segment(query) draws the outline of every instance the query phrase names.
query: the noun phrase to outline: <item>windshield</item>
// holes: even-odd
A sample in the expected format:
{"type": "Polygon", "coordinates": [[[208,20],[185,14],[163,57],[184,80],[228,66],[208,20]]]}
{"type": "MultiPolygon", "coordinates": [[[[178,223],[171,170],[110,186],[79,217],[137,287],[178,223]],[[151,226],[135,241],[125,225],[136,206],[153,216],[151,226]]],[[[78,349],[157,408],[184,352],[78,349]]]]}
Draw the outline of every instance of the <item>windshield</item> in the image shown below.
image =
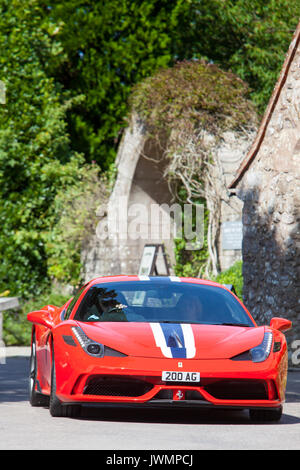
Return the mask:
{"type": "Polygon", "coordinates": [[[74,319],[85,322],[152,322],[214,324],[229,324],[247,326],[255,326],[245,310],[229,291],[219,287],[180,282],[154,281],[125,281],[123,282],[98,284],[91,287],[87,292],[78,308],[74,319]]]}

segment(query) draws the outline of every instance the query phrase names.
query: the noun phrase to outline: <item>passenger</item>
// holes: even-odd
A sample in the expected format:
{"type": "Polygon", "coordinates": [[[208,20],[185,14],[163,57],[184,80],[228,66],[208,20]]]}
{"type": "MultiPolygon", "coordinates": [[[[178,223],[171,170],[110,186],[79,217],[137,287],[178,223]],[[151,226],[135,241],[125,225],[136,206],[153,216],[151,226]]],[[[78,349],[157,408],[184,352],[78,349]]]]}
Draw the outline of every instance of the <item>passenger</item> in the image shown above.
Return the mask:
{"type": "Polygon", "coordinates": [[[204,311],[203,306],[201,302],[197,296],[193,296],[183,295],[179,301],[177,306],[178,312],[181,316],[181,321],[188,321],[192,323],[202,323],[204,319],[204,311]]]}

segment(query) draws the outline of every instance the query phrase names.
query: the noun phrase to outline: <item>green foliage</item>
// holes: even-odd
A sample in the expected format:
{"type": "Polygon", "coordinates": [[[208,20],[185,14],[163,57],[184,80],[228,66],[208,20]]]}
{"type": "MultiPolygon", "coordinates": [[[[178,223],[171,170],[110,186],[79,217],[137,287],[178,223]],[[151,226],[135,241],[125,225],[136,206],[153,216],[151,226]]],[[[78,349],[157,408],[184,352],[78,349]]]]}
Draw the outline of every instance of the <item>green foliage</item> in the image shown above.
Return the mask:
{"type": "Polygon", "coordinates": [[[82,274],[81,255],[84,245],[89,243],[90,239],[95,235],[98,221],[97,209],[106,203],[114,180],[115,171],[113,166],[106,174],[99,175],[99,167],[94,164],[86,164],[80,168],[73,166],[72,183],[66,188],[59,189],[54,202],[55,224],[52,231],[48,233],[48,237],[46,247],[48,270],[49,277],[61,283],[69,283],[75,286],[80,283],[82,274]]]}
{"type": "MultiPolygon", "coordinates": [[[[203,246],[199,249],[195,250],[187,250],[187,243],[198,241],[196,240],[186,240],[184,236],[181,238],[175,238],[175,261],[176,263],[174,268],[176,276],[189,277],[204,277],[208,256],[207,232],[208,224],[208,212],[205,199],[197,199],[194,204],[202,204],[204,208],[203,246]]],[[[184,203],[187,197],[186,190],[182,187],[180,187],[178,194],[180,201],[184,203]]],[[[196,223],[195,217],[196,213],[195,210],[193,213],[192,230],[195,231],[196,223]]]]}
{"type": "Polygon", "coordinates": [[[47,293],[42,293],[38,296],[31,298],[24,303],[18,311],[10,310],[3,313],[3,339],[6,346],[19,345],[30,345],[32,324],[27,321],[27,315],[29,312],[41,309],[44,305],[51,305],[60,306],[64,305],[71,296],[63,294],[57,289],[53,289],[47,293]]]}
{"type": "Polygon", "coordinates": [[[0,44],[1,52],[0,61],[1,79],[5,83],[7,91],[6,102],[0,109],[0,239],[0,291],[8,287],[13,295],[26,296],[44,289],[48,282],[45,246],[45,234],[51,229],[53,222],[53,202],[57,189],[68,183],[68,161],[77,166],[83,162],[71,149],[65,118],[66,114],[72,103],[64,101],[52,78],[47,77],[47,67],[59,50],[59,45],[41,26],[41,12],[37,1],[24,2],[20,0],[0,0],[0,44]]]}
{"type": "Polygon", "coordinates": [[[133,84],[150,75],[160,67],[166,66],[172,62],[172,46],[179,32],[188,28],[191,13],[190,2],[161,0],[142,1],[130,0],[119,0],[84,2],[80,0],[48,1],[46,11],[52,22],[60,24],[57,36],[63,45],[66,56],[65,63],[56,68],[56,76],[66,89],[75,94],[85,94],[86,100],[68,114],[71,136],[78,151],[84,152],[88,161],[96,160],[104,168],[114,161],[120,131],[126,124],[124,120],[127,113],[127,100],[133,84]]]}
{"type": "Polygon", "coordinates": [[[134,87],[130,100],[131,107],[145,120],[150,130],[158,133],[163,130],[175,131],[184,124],[191,134],[198,128],[203,128],[209,131],[215,132],[221,129],[233,128],[245,125],[253,119],[254,111],[253,107],[247,98],[248,89],[246,84],[235,75],[221,70],[217,66],[198,61],[186,61],[176,63],[174,67],[163,69],[151,77],[146,79],[134,87]]]}
{"type": "Polygon", "coordinates": [[[46,3],[41,0],[48,23],[59,26],[53,29],[63,48],[59,61],[55,55],[51,70],[56,80],[73,96],[84,94],[86,99],[68,113],[68,128],[76,150],[85,154],[88,161],[96,160],[104,169],[113,161],[128,111],[127,101],[133,85],[156,73],[159,68],[172,66],[176,61],[202,59],[213,62],[225,70],[231,70],[250,85],[252,99],[262,113],[265,109],[278,76],[287,50],[300,15],[300,0],[225,0],[175,0],[171,2],[167,0],[119,0],[84,2],[80,0],[50,0],[46,3]]]}
{"type": "Polygon", "coordinates": [[[188,277],[198,277],[202,278],[206,277],[203,274],[206,266],[208,255],[207,237],[205,235],[203,247],[199,250],[194,250],[196,251],[186,249],[187,241],[184,239],[175,239],[175,260],[176,258],[175,272],[177,276],[188,277]]]}
{"type": "Polygon", "coordinates": [[[239,300],[243,300],[243,282],[242,265],[242,261],[236,261],[231,267],[221,273],[213,279],[221,284],[230,284],[234,286],[237,296],[241,299],[239,300]]]}
{"type": "Polygon", "coordinates": [[[195,29],[195,35],[192,46],[192,50],[195,56],[202,55],[216,62],[224,69],[230,69],[250,85],[252,92],[252,99],[262,113],[264,111],[280,71],[293,34],[300,18],[300,2],[296,0],[238,0],[204,0],[193,2],[199,7],[193,22],[195,29]]]}

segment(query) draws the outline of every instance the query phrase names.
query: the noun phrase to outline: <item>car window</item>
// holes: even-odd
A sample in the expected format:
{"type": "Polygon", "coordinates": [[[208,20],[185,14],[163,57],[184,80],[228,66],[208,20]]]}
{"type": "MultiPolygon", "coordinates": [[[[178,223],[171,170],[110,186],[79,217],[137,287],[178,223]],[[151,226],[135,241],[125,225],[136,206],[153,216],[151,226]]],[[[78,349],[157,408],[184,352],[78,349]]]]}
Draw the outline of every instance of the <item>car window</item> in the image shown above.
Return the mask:
{"type": "Polygon", "coordinates": [[[126,281],[115,283],[104,283],[91,286],[85,295],[75,315],[75,319],[88,322],[126,322],[130,321],[149,322],[180,322],[206,324],[237,324],[247,326],[254,326],[253,322],[243,307],[231,293],[220,287],[180,282],[179,283],[152,281],[126,281]]]}
{"type": "Polygon", "coordinates": [[[64,320],[70,319],[69,318],[76,303],[83,291],[86,286],[87,285],[85,285],[78,289],[78,290],[71,301],[67,308],[64,316],[64,320]]]}

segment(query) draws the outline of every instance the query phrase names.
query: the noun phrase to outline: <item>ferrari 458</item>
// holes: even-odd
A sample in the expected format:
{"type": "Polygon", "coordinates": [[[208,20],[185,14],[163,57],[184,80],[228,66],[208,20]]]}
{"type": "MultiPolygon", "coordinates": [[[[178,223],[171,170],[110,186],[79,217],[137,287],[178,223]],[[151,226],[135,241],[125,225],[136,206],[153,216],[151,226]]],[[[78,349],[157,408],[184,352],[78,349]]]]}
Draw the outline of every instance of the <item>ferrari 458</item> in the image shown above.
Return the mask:
{"type": "Polygon", "coordinates": [[[51,416],[75,416],[83,405],[153,407],[173,408],[184,407],[199,409],[203,407],[237,409],[246,409],[250,411],[250,419],[258,421],[278,421],[281,417],[285,394],[287,374],[287,344],[284,332],[292,326],[289,320],[276,317],[271,320],[270,325],[258,326],[241,301],[224,286],[214,282],[191,278],[165,277],[114,276],[95,279],[86,284],[62,307],[49,305],[28,314],[28,320],[33,323],[32,331],[30,371],[30,402],[32,406],[49,405],[51,416]]]}

